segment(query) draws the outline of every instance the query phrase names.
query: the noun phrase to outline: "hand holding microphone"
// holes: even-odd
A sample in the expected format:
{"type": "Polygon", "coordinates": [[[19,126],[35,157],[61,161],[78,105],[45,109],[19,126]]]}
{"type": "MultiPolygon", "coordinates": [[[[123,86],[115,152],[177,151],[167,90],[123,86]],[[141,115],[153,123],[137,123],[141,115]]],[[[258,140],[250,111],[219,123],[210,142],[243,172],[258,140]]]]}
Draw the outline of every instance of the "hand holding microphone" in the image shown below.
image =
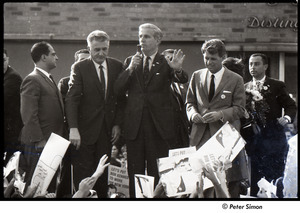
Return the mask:
{"type": "Polygon", "coordinates": [[[128,70],[129,68],[130,73],[130,75],[133,71],[137,66],[137,65],[141,63],[142,57],[141,45],[137,45],[137,50],[136,54],[132,57],[131,62],[129,65],[128,70]]]}

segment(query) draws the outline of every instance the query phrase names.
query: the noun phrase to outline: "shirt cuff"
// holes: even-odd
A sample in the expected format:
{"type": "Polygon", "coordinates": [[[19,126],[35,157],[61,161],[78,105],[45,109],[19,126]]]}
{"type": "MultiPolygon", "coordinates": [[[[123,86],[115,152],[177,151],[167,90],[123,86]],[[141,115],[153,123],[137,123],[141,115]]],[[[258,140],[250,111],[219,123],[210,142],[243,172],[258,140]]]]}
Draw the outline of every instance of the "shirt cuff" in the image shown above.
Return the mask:
{"type": "Polygon", "coordinates": [[[290,116],[286,115],[283,117],[287,119],[289,123],[291,123],[291,119],[290,116]]]}

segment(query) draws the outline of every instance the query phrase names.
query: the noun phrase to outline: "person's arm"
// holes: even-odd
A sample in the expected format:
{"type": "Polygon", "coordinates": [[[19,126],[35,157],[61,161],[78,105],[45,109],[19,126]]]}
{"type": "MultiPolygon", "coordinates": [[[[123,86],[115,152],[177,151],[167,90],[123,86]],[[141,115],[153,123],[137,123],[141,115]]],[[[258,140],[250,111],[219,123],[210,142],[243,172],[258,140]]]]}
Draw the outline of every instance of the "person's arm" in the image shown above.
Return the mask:
{"type": "Polygon", "coordinates": [[[46,143],[41,128],[39,121],[39,102],[41,94],[41,90],[40,85],[35,78],[29,76],[25,78],[21,86],[21,105],[20,107],[22,120],[24,124],[24,127],[22,131],[22,140],[29,142],[34,144],[36,148],[43,147],[46,143]]]}
{"type": "Polygon", "coordinates": [[[129,58],[125,59],[124,65],[123,66],[123,70],[118,77],[114,84],[114,91],[117,96],[124,96],[126,93],[130,85],[131,80],[134,76],[136,71],[137,66],[142,62],[141,56],[138,53],[133,56],[129,58]]]}
{"type": "Polygon", "coordinates": [[[66,93],[65,104],[65,108],[68,125],[70,129],[69,136],[69,141],[74,145],[76,149],[79,149],[81,143],[81,139],[80,134],[78,128],[78,112],[82,94],[83,92],[83,84],[81,74],[78,67],[76,66],[72,66],[72,69],[69,82],[69,90],[67,94],[66,93]]]}
{"type": "Polygon", "coordinates": [[[296,103],[295,102],[289,95],[286,89],[286,85],[282,82],[279,82],[279,86],[278,93],[276,93],[278,102],[283,109],[284,107],[284,116],[278,118],[278,122],[283,126],[287,124],[288,123],[292,123],[296,115],[297,109],[296,103]]]}
{"type": "Polygon", "coordinates": [[[208,164],[204,170],[205,176],[209,179],[210,179],[214,186],[217,198],[230,198],[229,192],[226,183],[226,175],[225,170],[222,170],[218,168],[217,168],[215,172],[212,167],[209,165],[208,164]]]}
{"type": "Polygon", "coordinates": [[[188,88],[186,98],[186,108],[187,116],[189,121],[195,123],[205,123],[204,119],[203,118],[198,111],[197,104],[196,90],[195,81],[195,73],[193,73],[188,88]]]}
{"type": "Polygon", "coordinates": [[[74,194],[72,198],[86,198],[89,194],[90,191],[93,187],[96,181],[96,178],[94,177],[88,177],[84,179],[79,183],[79,190],[74,194]]]}

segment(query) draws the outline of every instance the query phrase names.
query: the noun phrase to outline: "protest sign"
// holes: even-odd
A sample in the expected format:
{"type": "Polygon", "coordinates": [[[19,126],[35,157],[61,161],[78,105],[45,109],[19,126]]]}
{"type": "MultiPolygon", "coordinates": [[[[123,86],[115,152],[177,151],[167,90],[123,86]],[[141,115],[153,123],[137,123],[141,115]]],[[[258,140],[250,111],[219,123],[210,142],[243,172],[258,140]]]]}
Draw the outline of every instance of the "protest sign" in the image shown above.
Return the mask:
{"type": "Polygon", "coordinates": [[[117,192],[119,193],[123,193],[127,199],[128,197],[129,199],[129,179],[127,171],[127,169],[125,168],[118,167],[113,165],[109,165],[108,168],[108,184],[114,184],[112,185],[116,186],[117,190],[115,193],[117,192]]]}
{"type": "Polygon", "coordinates": [[[136,198],[153,198],[154,188],[154,177],[145,175],[137,174],[135,174],[135,190],[136,198]]]}
{"type": "Polygon", "coordinates": [[[178,196],[192,193],[195,188],[197,182],[199,181],[197,172],[193,171],[193,170],[190,164],[189,159],[190,154],[185,154],[183,155],[179,155],[172,157],[158,158],[157,162],[160,178],[160,180],[164,187],[167,196],[170,197],[178,196]]]}
{"type": "Polygon", "coordinates": [[[40,196],[45,194],[48,187],[58,167],[61,162],[70,143],[69,141],[58,135],[54,133],[52,133],[49,138],[42,152],[32,177],[31,185],[34,186],[39,184],[39,185],[35,194],[34,197],[40,196]]]}
{"type": "Polygon", "coordinates": [[[223,158],[228,158],[232,162],[234,159],[239,153],[242,150],[246,143],[239,133],[232,125],[227,122],[199,149],[197,150],[196,155],[202,158],[206,162],[208,162],[212,160],[223,158]]]}

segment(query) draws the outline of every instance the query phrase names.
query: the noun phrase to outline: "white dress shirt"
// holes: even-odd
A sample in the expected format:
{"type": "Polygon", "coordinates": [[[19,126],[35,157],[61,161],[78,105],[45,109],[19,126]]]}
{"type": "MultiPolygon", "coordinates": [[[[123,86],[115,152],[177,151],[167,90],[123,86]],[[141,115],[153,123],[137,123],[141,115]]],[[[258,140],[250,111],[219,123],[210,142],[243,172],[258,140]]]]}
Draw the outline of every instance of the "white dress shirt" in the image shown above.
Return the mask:
{"type": "Polygon", "coordinates": [[[223,66],[219,71],[215,73],[214,74],[209,71],[208,70],[207,76],[207,80],[206,78],[207,84],[207,88],[209,92],[210,87],[211,77],[211,75],[214,75],[215,77],[215,81],[214,79],[215,85],[215,92],[216,90],[219,85],[222,78],[223,74],[225,70],[223,66]]]}

